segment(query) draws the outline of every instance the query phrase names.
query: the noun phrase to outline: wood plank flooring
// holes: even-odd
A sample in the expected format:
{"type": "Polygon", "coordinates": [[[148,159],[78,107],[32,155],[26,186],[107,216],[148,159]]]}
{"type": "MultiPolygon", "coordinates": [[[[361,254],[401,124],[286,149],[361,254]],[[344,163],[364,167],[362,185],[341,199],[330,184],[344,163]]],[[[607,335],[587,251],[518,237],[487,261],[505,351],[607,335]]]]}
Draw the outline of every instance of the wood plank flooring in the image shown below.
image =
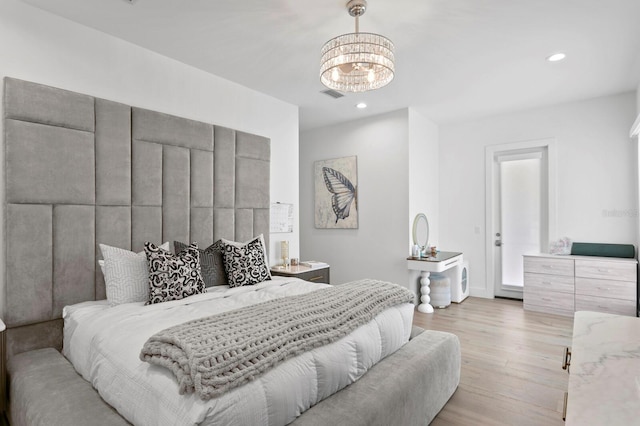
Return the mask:
{"type": "Polygon", "coordinates": [[[563,425],[562,414],[564,393],[568,386],[568,373],[561,369],[564,347],[570,346],[574,318],[524,311],[520,300],[468,298],[460,304],[453,303],[447,309],[436,309],[433,314],[425,314],[415,311],[414,324],[423,328],[451,332],[459,337],[461,344],[462,363],[460,385],[453,396],[431,424],[435,426],[452,425],[493,425],[546,426],[563,425]]]}

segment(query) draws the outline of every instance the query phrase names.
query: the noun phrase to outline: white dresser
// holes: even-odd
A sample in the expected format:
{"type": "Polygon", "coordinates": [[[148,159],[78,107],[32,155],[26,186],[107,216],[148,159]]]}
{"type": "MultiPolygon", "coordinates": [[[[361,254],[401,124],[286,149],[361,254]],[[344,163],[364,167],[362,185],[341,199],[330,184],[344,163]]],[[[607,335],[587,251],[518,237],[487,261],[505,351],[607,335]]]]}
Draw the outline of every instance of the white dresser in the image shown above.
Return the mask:
{"type": "Polygon", "coordinates": [[[637,270],[637,263],[635,259],[583,256],[561,256],[541,254],[539,255],[524,255],[524,309],[529,310],[571,316],[577,311],[585,310],[632,316],[636,316],[637,270]]]}

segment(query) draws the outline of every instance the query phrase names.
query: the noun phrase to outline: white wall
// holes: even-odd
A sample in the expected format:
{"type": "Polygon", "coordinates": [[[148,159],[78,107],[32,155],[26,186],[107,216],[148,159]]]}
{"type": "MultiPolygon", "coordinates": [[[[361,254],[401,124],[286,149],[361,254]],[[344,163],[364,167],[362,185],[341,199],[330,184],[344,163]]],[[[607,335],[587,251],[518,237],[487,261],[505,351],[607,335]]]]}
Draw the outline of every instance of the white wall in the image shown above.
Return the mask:
{"type": "MultiPolygon", "coordinates": [[[[638,196],[638,203],[636,207],[640,213],[640,146],[640,136],[637,136],[632,139],[632,144],[636,153],[634,157],[636,160],[635,164],[636,168],[636,177],[635,181],[636,187],[636,193],[638,196]]],[[[636,120],[632,123],[635,124],[640,118],[640,83],[639,83],[635,93],[636,93],[636,120]]],[[[640,214],[639,214],[637,219],[638,227],[638,234],[636,240],[637,247],[640,247],[640,214]]],[[[640,255],[637,250],[636,254],[636,258],[640,258],[640,255]]]]}
{"type": "MultiPolygon", "coordinates": [[[[439,156],[439,133],[438,126],[413,109],[409,108],[409,119],[409,203],[409,224],[412,225],[414,217],[419,213],[425,213],[428,219],[430,227],[429,245],[439,247],[439,189],[440,169],[438,160],[439,156]]],[[[411,226],[408,230],[411,239],[411,226]]]]}
{"type": "Polygon", "coordinates": [[[409,207],[408,174],[408,110],[404,109],[390,113],[337,125],[302,132],[300,136],[300,193],[301,258],[325,261],[331,265],[331,283],[340,283],[363,278],[373,278],[405,284],[407,280],[406,257],[409,252],[408,229],[409,207]],[[359,229],[316,229],[314,222],[314,161],[357,155],[358,181],[358,202],[359,229]]]}
{"type": "Polygon", "coordinates": [[[304,258],[326,261],[331,265],[331,283],[341,283],[366,277],[396,282],[418,292],[418,284],[412,280],[406,266],[406,258],[410,253],[412,220],[417,212],[428,214],[431,230],[430,243],[437,244],[438,238],[438,127],[413,109],[404,109],[382,115],[300,133],[300,188],[301,253],[304,258]],[[313,167],[315,161],[351,155],[358,156],[358,198],[359,228],[354,230],[314,229],[314,184],[313,167]]]}
{"type": "MultiPolygon", "coordinates": [[[[16,0],[1,0],[0,8],[0,77],[8,76],[40,83],[141,107],[237,129],[271,138],[271,197],[273,201],[290,202],[297,207],[299,203],[298,170],[298,108],[294,106],[105,34],[37,9],[16,0]]],[[[286,236],[291,242],[290,250],[293,257],[299,252],[299,231],[296,208],[294,233],[286,236]]],[[[4,298],[4,264],[0,276],[0,297],[4,298]]],[[[270,252],[276,254],[275,243],[283,234],[273,234],[270,252]]],[[[0,243],[0,257],[4,263],[4,243],[0,243]]],[[[4,181],[0,185],[4,192],[4,181]]]]}
{"type": "Polygon", "coordinates": [[[448,249],[462,251],[466,260],[470,260],[470,286],[472,295],[492,297],[492,287],[485,284],[485,173],[484,162],[486,146],[520,141],[555,138],[557,145],[557,235],[552,235],[551,240],[566,236],[575,241],[617,243],[635,243],[638,231],[636,151],[628,136],[629,128],[635,117],[635,93],[630,93],[502,115],[465,123],[440,126],[440,239],[448,249]]]}

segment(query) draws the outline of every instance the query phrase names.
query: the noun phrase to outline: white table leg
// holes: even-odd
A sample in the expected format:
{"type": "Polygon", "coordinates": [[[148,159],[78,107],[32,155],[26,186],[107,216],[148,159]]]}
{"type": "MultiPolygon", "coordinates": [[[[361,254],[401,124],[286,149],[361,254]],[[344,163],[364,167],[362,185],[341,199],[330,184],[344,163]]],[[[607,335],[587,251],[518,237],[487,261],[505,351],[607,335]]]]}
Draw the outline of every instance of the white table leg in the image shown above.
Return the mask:
{"type": "Polygon", "coordinates": [[[421,296],[420,301],[422,302],[418,307],[418,311],[424,313],[434,313],[434,308],[430,304],[430,286],[429,288],[430,281],[429,277],[431,272],[425,271],[420,271],[421,279],[420,277],[421,290],[421,296]]]}

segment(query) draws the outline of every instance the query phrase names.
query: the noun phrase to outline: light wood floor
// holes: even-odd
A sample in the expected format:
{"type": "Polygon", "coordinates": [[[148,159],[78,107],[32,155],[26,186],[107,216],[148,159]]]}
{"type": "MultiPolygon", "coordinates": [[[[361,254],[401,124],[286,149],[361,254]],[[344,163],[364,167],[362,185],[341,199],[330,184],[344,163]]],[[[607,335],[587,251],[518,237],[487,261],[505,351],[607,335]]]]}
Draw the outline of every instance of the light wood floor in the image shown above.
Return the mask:
{"type": "Polygon", "coordinates": [[[445,309],[438,309],[432,314],[414,313],[414,324],[423,328],[445,331],[456,334],[460,338],[462,358],[460,385],[447,404],[431,424],[435,426],[452,425],[466,426],[471,425],[542,425],[546,426],[563,425],[562,414],[564,393],[568,385],[568,373],[561,368],[564,348],[570,345],[574,318],[532,312],[523,310],[521,301],[497,299],[468,298],[460,304],[454,303],[445,309]]]}

